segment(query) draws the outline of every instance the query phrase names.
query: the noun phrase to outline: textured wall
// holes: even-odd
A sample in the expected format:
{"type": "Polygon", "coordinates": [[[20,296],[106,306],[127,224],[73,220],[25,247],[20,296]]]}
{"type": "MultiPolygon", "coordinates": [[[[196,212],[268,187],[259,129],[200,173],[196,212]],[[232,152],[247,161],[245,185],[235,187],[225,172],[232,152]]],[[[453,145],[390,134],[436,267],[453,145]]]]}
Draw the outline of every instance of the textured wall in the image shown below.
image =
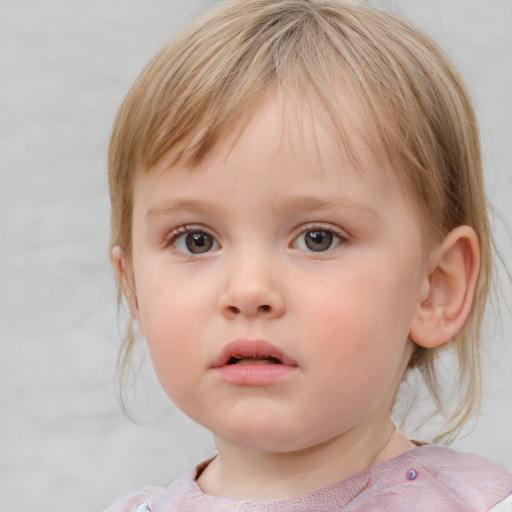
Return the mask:
{"type": "MultiPolygon", "coordinates": [[[[136,389],[134,412],[145,424],[132,424],[122,416],[114,395],[113,370],[119,335],[115,322],[114,292],[107,254],[108,210],[105,155],[111,124],[118,104],[141,67],[175,29],[214,0],[134,0],[90,0],[82,3],[63,0],[3,0],[0,4],[0,384],[0,510],[89,512],[102,509],[118,496],[145,484],[165,484],[213,451],[208,435],[167,404],[146,365],[136,389]]],[[[512,181],[512,104],[509,93],[512,87],[512,2],[508,0],[407,0],[379,3],[395,6],[433,35],[451,55],[469,83],[481,121],[488,189],[495,208],[498,249],[511,267],[512,181]]],[[[512,415],[511,284],[500,273],[510,309],[503,308],[501,327],[491,316],[485,356],[485,394],[483,413],[474,431],[455,445],[492,457],[512,467],[512,415]]]]}

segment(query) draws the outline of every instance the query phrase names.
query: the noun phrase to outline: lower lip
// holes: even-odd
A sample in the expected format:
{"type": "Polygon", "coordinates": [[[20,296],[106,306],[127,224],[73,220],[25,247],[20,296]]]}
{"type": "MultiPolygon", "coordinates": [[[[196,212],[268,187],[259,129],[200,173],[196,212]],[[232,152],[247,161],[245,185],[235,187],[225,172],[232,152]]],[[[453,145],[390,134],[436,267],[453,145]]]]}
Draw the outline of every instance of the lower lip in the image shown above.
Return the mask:
{"type": "Polygon", "coordinates": [[[264,386],[280,382],[288,378],[297,371],[297,367],[280,364],[264,364],[253,363],[249,364],[240,364],[226,365],[213,369],[223,380],[240,385],[253,386],[264,386]]]}

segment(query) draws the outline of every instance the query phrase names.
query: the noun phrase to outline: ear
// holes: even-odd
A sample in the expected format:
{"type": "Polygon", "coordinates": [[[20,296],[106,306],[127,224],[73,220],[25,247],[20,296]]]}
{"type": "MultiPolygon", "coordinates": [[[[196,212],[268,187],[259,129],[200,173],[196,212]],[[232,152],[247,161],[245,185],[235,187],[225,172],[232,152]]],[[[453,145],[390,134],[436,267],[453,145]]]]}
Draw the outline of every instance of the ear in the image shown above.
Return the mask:
{"type": "Polygon", "coordinates": [[[448,233],[442,242],[430,252],[427,270],[420,297],[410,329],[410,338],[417,344],[426,348],[431,348],[442,345],[452,339],[462,328],[470,312],[479,271],[480,255],[478,239],[474,230],[468,226],[459,226],[448,233]]]}
{"type": "Polygon", "coordinates": [[[119,246],[114,246],[111,251],[111,261],[116,277],[117,282],[120,283],[122,291],[127,299],[131,314],[136,323],[140,333],[143,335],[143,331],[137,298],[134,277],[123,251],[119,246]]]}

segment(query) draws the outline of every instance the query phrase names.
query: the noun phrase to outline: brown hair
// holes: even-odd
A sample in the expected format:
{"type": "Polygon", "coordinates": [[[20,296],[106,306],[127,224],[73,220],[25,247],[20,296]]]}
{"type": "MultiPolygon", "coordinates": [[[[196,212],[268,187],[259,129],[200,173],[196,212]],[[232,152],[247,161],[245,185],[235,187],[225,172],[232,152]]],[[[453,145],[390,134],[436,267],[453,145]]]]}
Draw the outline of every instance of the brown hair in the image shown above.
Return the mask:
{"type": "MultiPolygon", "coordinates": [[[[282,95],[296,97],[304,108],[314,100],[323,106],[343,145],[347,148],[350,125],[336,90],[348,90],[357,101],[368,130],[367,138],[392,162],[407,195],[419,210],[432,243],[456,226],[469,225],[477,232],[481,251],[481,268],[472,311],[462,331],[444,347],[430,349],[416,348],[409,367],[419,369],[441,411],[443,399],[436,375],[436,360],[443,349],[453,347],[459,361],[458,384],[461,390],[457,407],[447,415],[446,427],[439,437],[456,432],[479,406],[480,394],[479,339],[491,274],[491,243],[482,177],[480,148],[476,119],[463,82],[445,55],[429,37],[399,18],[359,2],[327,0],[233,0],[221,5],[190,24],[168,42],[138,77],[121,106],[115,122],[109,150],[109,181],[112,210],[111,223],[111,247],[121,246],[129,263],[131,250],[132,190],[135,173],[151,168],[172,147],[176,161],[184,159],[193,164],[199,162],[236,121],[248,123],[251,113],[270,88],[278,88],[282,95]]],[[[122,370],[129,358],[133,343],[132,331],[130,326],[120,353],[119,366],[122,370]]],[[[130,300],[130,291],[118,283],[120,295],[130,300]]]]}

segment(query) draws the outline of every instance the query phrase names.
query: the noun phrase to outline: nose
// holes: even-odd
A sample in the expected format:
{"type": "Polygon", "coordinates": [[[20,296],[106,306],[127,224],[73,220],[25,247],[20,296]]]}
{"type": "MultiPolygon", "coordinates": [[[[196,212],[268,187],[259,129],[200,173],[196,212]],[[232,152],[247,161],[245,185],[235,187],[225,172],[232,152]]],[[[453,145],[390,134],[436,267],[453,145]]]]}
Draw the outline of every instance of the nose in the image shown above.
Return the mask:
{"type": "Polygon", "coordinates": [[[232,319],[239,317],[245,317],[249,318],[258,317],[270,319],[282,316],[285,310],[285,301],[278,286],[278,271],[254,262],[246,262],[246,263],[230,265],[226,287],[219,299],[218,306],[221,313],[225,318],[232,319]]]}

